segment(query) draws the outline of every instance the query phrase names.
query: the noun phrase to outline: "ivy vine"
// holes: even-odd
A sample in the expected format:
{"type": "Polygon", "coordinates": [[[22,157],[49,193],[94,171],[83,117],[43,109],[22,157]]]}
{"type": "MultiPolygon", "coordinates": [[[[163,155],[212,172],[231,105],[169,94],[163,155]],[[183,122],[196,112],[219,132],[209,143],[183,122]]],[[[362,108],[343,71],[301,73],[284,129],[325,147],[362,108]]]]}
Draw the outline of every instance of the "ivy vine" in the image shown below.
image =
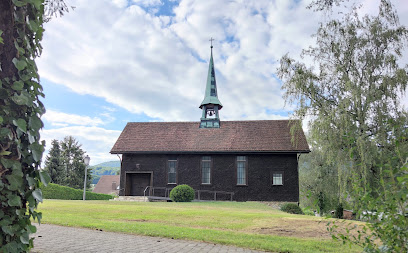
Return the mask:
{"type": "Polygon", "coordinates": [[[39,187],[41,182],[46,185],[49,181],[48,174],[39,170],[39,167],[44,149],[45,143],[40,141],[39,130],[44,126],[40,118],[45,109],[39,98],[44,96],[42,87],[39,81],[38,71],[34,59],[40,55],[42,48],[40,44],[44,31],[43,25],[44,17],[44,0],[5,0],[0,3],[0,128],[0,225],[0,252],[27,252],[33,245],[33,240],[29,235],[36,232],[36,227],[31,224],[31,219],[37,220],[40,224],[42,213],[36,211],[39,202],[42,202],[42,194],[39,187]]]}

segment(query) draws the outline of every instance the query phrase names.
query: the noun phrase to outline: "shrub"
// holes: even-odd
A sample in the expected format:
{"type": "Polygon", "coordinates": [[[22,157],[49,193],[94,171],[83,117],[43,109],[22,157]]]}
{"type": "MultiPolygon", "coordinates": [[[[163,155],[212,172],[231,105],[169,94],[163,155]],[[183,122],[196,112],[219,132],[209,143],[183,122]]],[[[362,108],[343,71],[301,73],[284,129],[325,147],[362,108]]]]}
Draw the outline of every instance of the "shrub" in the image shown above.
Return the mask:
{"type": "MultiPolygon", "coordinates": [[[[53,199],[76,200],[82,200],[83,198],[83,190],[75,189],[70,187],[58,185],[58,184],[49,183],[47,187],[41,185],[42,195],[44,199],[53,199]]],[[[115,198],[112,195],[96,193],[91,192],[87,191],[86,194],[86,200],[107,200],[115,198]]]]}
{"type": "Polygon", "coordinates": [[[171,190],[170,195],[170,199],[175,202],[190,202],[194,199],[195,195],[194,189],[187,185],[179,185],[177,186],[171,190]]]}
{"type": "Polygon", "coordinates": [[[301,208],[296,204],[290,203],[285,203],[287,204],[283,204],[280,208],[280,210],[288,213],[297,214],[304,214],[301,208]]]}

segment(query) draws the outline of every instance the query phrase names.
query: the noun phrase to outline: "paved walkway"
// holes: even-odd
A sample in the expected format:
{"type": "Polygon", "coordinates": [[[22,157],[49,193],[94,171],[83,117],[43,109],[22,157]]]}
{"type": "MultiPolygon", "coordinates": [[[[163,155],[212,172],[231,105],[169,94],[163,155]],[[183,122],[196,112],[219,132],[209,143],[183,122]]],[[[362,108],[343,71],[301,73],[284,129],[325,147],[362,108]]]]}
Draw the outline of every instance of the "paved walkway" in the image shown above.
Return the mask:
{"type": "Polygon", "coordinates": [[[37,224],[37,232],[32,236],[35,237],[34,243],[35,247],[31,252],[41,253],[90,252],[96,252],[100,253],[105,252],[150,252],[178,252],[182,253],[197,252],[204,252],[213,253],[217,252],[221,253],[238,252],[260,252],[251,250],[216,244],[192,241],[168,239],[166,238],[140,236],[86,229],[59,226],[46,224],[41,224],[39,227],[37,224]]]}

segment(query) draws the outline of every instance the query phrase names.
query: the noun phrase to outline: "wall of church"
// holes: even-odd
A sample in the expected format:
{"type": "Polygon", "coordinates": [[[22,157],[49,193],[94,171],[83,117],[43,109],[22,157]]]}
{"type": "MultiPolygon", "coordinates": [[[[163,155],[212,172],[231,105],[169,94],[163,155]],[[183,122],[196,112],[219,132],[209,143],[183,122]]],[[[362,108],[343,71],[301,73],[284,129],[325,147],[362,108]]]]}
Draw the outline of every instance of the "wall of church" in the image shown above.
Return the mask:
{"type": "MultiPolygon", "coordinates": [[[[237,185],[237,155],[226,154],[210,155],[212,160],[211,173],[211,185],[205,185],[201,184],[201,160],[203,155],[199,154],[160,155],[152,154],[124,154],[122,163],[121,174],[121,189],[125,188],[125,172],[153,172],[153,178],[152,182],[154,187],[174,187],[175,185],[168,183],[167,165],[169,158],[177,159],[177,184],[187,184],[196,190],[226,191],[235,193],[233,200],[240,201],[282,201],[299,202],[299,194],[298,167],[296,154],[272,154],[246,155],[247,159],[247,185],[237,185]],[[272,185],[273,172],[283,172],[283,185],[272,185]]],[[[122,189],[119,195],[123,195],[126,193],[122,189]]],[[[216,197],[222,199],[222,193],[216,197]]],[[[206,197],[204,192],[201,197],[206,197]]]]}

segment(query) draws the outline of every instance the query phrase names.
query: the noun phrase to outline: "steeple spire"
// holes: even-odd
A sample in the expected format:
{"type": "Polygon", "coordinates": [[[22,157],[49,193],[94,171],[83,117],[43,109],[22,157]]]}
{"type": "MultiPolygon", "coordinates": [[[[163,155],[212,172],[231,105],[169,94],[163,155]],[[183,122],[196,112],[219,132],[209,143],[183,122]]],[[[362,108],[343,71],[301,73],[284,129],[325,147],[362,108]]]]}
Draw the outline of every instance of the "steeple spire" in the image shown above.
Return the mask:
{"type": "Polygon", "coordinates": [[[205,94],[204,98],[199,108],[203,110],[201,119],[200,128],[219,128],[220,126],[219,114],[218,112],[222,107],[222,105],[218,98],[217,93],[215,74],[212,48],[213,50],[212,41],[215,39],[211,38],[210,40],[211,44],[211,53],[208,72],[207,79],[205,94]]]}

